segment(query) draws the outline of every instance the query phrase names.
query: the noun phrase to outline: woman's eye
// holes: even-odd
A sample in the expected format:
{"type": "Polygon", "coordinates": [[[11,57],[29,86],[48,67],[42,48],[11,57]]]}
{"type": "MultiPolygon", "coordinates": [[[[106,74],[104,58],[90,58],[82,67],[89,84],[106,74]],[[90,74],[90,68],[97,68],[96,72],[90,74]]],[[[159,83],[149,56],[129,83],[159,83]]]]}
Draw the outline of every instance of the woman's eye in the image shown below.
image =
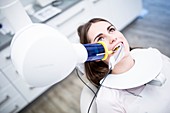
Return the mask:
{"type": "Polygon", "coordinates": [[[110,32],[114,32],[115,30],[115,28],[110,28],[109,30],[110,32]]]}
{"type": "Polygon", "coordinates": [[[102,37],[100,37],[96,40],[99,41],[103,41],[105,39],[102,37]]]}

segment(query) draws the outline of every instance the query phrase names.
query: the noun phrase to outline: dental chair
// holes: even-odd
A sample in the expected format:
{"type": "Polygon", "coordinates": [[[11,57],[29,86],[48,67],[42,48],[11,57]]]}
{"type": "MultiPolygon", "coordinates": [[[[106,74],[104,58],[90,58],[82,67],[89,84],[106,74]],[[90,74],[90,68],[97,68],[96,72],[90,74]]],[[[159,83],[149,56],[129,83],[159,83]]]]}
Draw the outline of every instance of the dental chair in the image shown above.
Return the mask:
{"type": "MultiPolygon", "coordinates": [[[[82,64],[80,64],[76,66],[76,70],[77,74],[83,82],[85,82],[94,92],[92,92],[85,84],[84,86],[81,93],[80,98],[80,109],[81,113],[88,113],[88,111],[90,105],[93,98],[95,94],[94,93],[95,91],[96,93],[97,89],[93,84],[88,81],[84,73],[84,65],[82,64]]],[[[95,104],[95,99],[94,99],[90,109],[90,112],[89,113],[97,113],[96,102],[95,104]]]]}
{"type": "MultiPolygon", "coordinates": [[[[85,85],[83,88],[82,93],[81,91],[80,102],[80,107],[81,113],[97,113],[97,106],[95,100],[96,99],[94,99],[90,109],[90,112],[88,112],[89,107],[93,98],[95,94],[85,85]]],[[[163,54],[161,55],[162,59],[162,62],[163,66],[161,70],[161,73],[164,75],[166,75],[167,80],[170,80],[170,74],[169,76],[170,72],[169,68],[170,66],[170,58],[163,54]]],[[[87,82],[89,87],[95,92],[97,91],[97,88],[92,84],[88,81],[87,82]]],[[[85,76],[84,73],[83,72],[85,71],[81,71],[83,74],[83,76],[85,76]]],[[[153,82],[155,81],[152,81],[149,83],[153,82]]],[[[157,80],[157,78],[154,79],[157,80]]],[[[163,80],[163,78],[160,79],[163,80]]],[[[169,82],[170,82],[170,81],[166,81],[169,82]]]]}
{"type": "MultiPolygon", "coordinates": [[[[81,91],[80,102],[80,107],[81,113],[88,113],[88,111],[90,104],[94,96],[94,93],[86,86],[84,86],[82,92],[81,91]]],[[[162,72],[166,75],[169,75],[170,73],[169,67],[170,65],[170,58],[162,54],[163,63],[163,67],[162,72]]],[[[97,113],[97,107],[95,101],[96,100],[94,100],[92,105],[90,109],[90,112],[89,113],[97,113]]],[[[89,82],[88,81],[88,86],[90,86],[90,88],[94,89],[92,90],[96,92],[97,90],[97,88],[89,82]]],[[[166,76],[168,77],[170,76],[166,76]]]]}
{"type": "MultiPolygon", "coordinates": [[[[86,86],[84,86],[82,92],[81,91],[80,102],[80,107],[81,113],[88,113],[88,111],[89,107],[94,96],[94,93],[86,86]]],[[[97,113],[96,103],[95,102],[95,98],[90,109],[90,112],[89,113],[97,113]]],[[[95,93],[97,90],[97,88],[89,82],[88,85],[95,93]]]]}

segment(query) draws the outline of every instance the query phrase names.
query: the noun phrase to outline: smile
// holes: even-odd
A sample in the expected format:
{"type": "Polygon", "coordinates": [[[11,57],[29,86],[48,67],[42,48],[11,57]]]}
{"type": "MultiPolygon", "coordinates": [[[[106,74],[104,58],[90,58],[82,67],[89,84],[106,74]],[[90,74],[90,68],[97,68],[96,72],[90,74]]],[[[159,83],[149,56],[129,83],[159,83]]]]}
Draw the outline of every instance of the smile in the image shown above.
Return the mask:
{"type": "Polygon", "coordinates": [[[119,48],[120,48],[123,43],[120,43],[118,44],[112,49],[113,53],[116,53],[119,48]]]}

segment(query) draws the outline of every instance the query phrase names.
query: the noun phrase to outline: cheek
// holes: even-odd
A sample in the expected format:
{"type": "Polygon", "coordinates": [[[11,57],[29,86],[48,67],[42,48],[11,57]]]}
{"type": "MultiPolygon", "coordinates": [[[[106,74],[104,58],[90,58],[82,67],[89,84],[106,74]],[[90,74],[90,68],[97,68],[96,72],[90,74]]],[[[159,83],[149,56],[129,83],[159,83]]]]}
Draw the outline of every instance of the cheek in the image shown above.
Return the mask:
{"type": "Polygon", "coordinates": [[[129,46],[129,44],[125,37],[124,38],[123,33],[121,39],[123,42],[125,51],[124,51],[126,56],[127,55],[128,55],[130,51],[129,46]]]}
{"type": "Polygon", "coordinates": [[[124,41],[124,47],[125,51],[124,49],[125,55],[126,56],[128,56],[130,53],[129,45],[127,41],[124,41]]]}
{"type": "Polygon", "coordinates": [[[125,49],[129,51],[129,45],[126,39],[125,38],[124,43],[125,49]]]}
{"type": "Polygon", "coordinates": [[[127,50],[129,50],[129,44],[127,40],[126,39],[123,34],[120,33],[120,38],[121,36],[120,40],[123,41],[124,45],[127,50]]]}

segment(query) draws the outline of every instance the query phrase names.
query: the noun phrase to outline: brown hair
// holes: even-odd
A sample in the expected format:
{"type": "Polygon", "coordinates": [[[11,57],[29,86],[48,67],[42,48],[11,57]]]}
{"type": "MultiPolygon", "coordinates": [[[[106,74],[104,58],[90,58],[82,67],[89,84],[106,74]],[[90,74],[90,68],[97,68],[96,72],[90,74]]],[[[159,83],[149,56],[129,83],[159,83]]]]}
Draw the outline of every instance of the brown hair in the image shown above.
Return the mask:
{"type": "MultiPolygon", "coordinates": [[[[102,78],[108,73],[109,69],[108,70],[108,65],[106,64],[102,61],[93,61],[91,62],[85,62],[84,67],[85,65],[85,71],[87,79],[93,84],[93,85],[98,86],[101,84],[99,83],[102,78]]],[[[92,24],[92,23],[96,23],[102,21],[104,21],[110,23],[112,25],[110,22],[104,19],[100,18],[94,18],[88,21],[88,22],[84,24],[79,26],[77,30],[78,32],[79,38],[80,36],[80,43],[84,44],[91,43],[88,37],[88,31],[92,24]]]]}

